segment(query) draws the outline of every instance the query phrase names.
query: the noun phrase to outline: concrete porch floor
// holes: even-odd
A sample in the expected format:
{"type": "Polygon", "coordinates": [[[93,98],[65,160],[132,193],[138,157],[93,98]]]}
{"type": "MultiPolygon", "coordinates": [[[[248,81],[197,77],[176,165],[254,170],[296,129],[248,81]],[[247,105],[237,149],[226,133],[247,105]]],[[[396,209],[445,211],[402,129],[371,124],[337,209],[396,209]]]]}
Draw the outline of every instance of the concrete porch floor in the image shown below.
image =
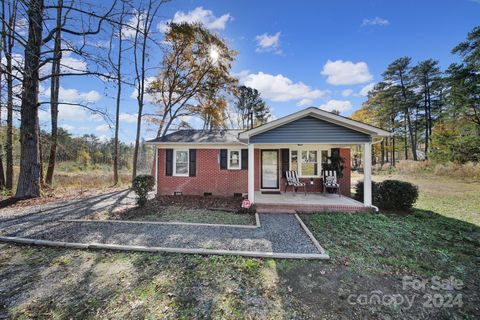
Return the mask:
{"type": "Polygon", "coordinates": [[[306,195],[302,192],[289,192],[278,194],[263,194],[260,192],[255,192],[255,203],[257,207],[257,212],[262,213],[266,213],[271,212],[275,213],[280,212],[287,212],[291,213],[300,212],[313,212],[342,211],[354,212],[361,211],[367,211],[371,209],[367,207],[362,203],[351,198],[344,196],[339,197],[338,194],[320,193],[307,193],[306,195]]]}

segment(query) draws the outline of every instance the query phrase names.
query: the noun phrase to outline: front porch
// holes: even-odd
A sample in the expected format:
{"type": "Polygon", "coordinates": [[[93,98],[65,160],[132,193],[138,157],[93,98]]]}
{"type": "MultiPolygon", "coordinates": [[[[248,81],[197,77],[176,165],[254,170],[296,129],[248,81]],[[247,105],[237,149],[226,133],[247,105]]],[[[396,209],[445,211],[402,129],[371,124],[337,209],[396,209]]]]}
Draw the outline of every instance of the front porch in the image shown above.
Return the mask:
{"type": "Polygon", "coordinates": [[[369,211],[371,208],[351,198],[344,196],[338,196],[337,194],[323,193],[307,193],[305,196],[304,192],[282,192],[278,194],[267,193],[258,191],[259,192],[255,192],[255,203],[257,207],[257,212],[262,213],[271,212],[275,213],[280,212],[296,213],[294,212],[329,212],[336,211],[345,212],[352,212],[369,211]]]}

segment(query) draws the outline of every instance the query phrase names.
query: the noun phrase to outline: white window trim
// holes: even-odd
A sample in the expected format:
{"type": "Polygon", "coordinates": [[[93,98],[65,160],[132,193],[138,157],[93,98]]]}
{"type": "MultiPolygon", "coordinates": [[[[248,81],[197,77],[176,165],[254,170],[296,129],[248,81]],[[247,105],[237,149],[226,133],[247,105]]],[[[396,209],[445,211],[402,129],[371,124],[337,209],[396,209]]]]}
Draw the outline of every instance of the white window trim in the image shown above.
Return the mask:
{"type": "Polygon", "coordinates": [[[186,177],[190,176],[189,175],[189,149],[174,149],[173,156],[173,176],[186,177]],[[187,152],[187,173],[185,174],[178,174],[176,171],[176,156],[177,152],[187,152]]]}
{"type": "Polygon", "coordinates": [[[228,149],[227,156],[227,169],[230,170],[241,170],[242,166],[241,160],[242,161],[241,149],[228,149]],[[234,152],[237,151],[239,155],[239,163],[238,168],[230,166],[230,156],[231,152],[234,152]]]}
{"type": "Polygon", "coordinates": [[[289,154],[289,169],[292,170],[292,151],[297,151],[297,169],[298,177],[301,178],[320,178],[322,174],[322,161],[321,157],[322,151],[327,151],[330,158],[331,154],[331,153],[330,149],[322,148],[314,148],[307,146],[301,146],[303,147],[291,148],[290,147],[289,154]],[[317,151],[317,175],[302,175],[301,168],[301,156],[302,151],[317,151]]]}

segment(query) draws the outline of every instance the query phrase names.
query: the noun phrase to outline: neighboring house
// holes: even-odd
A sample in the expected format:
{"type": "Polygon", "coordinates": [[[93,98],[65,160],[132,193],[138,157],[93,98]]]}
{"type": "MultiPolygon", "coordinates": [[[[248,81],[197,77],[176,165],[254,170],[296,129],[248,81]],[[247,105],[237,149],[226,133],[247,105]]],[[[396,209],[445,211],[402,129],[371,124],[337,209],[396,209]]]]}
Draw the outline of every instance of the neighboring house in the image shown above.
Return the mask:
{"type": "Polygon", "coordinates": [[[285,170],[296,170],[301,181],[307,182],[308,193],[321,191],[322,164],[335,151],[345,158],[343,177],[339,179],[342,194],[350,197],[350,171],[351,167],[350,148],[354,145],[361,145],[364,149],[364,158],[365,206],[371,206],[371,152],[372,144],[384,137],[391,136],[390,132],[344,117],[312,107],[300,111],[249,130],[180,130],[147,142],[156,146],[156,192],[160,195],[184,194],[188,195],[239,196],[245,194],[253,204],[262,194],[285,192],[285,170]]]}

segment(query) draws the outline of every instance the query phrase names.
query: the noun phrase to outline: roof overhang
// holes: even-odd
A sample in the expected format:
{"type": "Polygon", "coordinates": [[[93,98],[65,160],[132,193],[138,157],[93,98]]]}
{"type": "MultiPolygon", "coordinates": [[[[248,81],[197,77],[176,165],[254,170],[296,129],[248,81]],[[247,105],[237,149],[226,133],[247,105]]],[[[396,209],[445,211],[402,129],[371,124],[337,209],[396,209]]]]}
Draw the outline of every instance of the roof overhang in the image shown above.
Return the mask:
{"type": "Polygon", "coordinates": [[[360,132],[367,134],[374,138],[377,137],[389,137],[394,135],[391,132],[345,117],[334,114],[311,106],[310,108],[304,109],[289,115],[267,123],[258,127],[239,133],[239,139],[246,140],[252,136],[265,132],[302,118],[310,116],[354,130],[360,132]]]}

